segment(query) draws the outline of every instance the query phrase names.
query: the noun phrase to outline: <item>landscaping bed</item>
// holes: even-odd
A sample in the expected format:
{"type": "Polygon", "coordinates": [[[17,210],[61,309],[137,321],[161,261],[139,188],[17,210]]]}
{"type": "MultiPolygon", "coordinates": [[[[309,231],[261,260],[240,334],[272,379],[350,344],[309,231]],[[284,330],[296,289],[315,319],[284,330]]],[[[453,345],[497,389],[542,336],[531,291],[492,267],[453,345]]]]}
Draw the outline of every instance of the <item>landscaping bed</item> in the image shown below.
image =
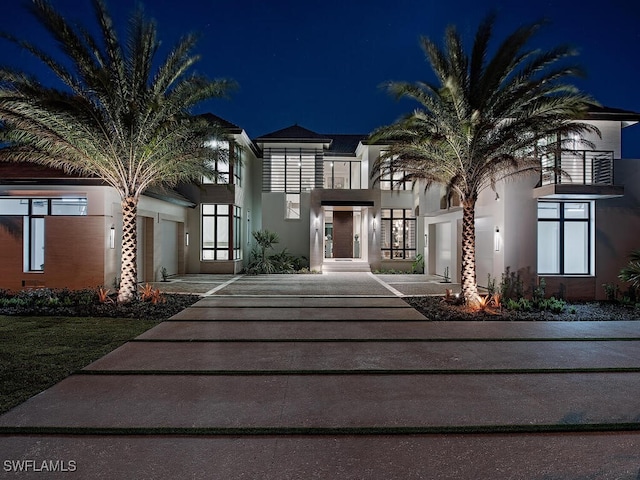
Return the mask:
{"type": "Polygon", "coordinates": [[[567,303],[561,312],[555,313],[549,310],[533,310],[529,311],[515,310],[504,308],[492,308],[485,311],[470,311],[463,306],[445,302],[442,296],[423,296],[421,297],[405,297],[404,300],[430,320],[435,321],[602,321],[625,320],[640,320],[640,306],[631,304],[627,305],[619,302],[567,303]]]}
{"type": "Polygon", "coordinates": [[[131,318],[139,319],[162,320],[167,319],[193,304],[201,298],[197,295],[179,294],[160,294],[153,298],[140,298],[126,304],[116,303],[114,295],[100,298],[99,290],[86,289],[82,290],[68,290],[36,289],[20,291],[14,294],[6,291],[0,292],[0,315],[45,316],[131,318]]]}

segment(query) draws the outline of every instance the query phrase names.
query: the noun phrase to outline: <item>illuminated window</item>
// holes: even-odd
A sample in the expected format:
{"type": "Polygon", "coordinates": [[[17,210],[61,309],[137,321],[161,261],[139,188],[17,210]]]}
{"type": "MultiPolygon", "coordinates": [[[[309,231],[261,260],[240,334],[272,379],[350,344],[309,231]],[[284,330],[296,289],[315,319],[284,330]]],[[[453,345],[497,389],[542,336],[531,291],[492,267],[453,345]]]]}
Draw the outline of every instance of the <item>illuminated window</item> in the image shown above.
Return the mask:
{"type": "Polygon", "coordinates": [[[394,172],[392,173],[386,173],[380,176],[379,183],[381,190],[412,190],[412,181],[404,181],[405,173],[403,172],[394,172]]]}
{"type": "Polygon", "coordinates": [[[324,189],[361,189],[361,161],[353,161],[333,160],[331,161],[324,161],[324,189]]]}
{"type": "Polygon", "coordinates": [[[538,202],[538,243],[537,247],[538,257],[538,274],[576,275],[588,275],[591,271],[591,204],[587,202],[538,202]]]}
{"type": "Polygon", "coordinates": [[[300,212],[301,214],[300,205],[300,194],[286,194],[285,217],[287,219],[300,219],[300,212]]]}
{"type": "Polygon", "coordinates": [[[268,192],[275,192],[298,193],[311,190],[322,185],[320,183],[316,184],[316,157],[322,153],[311,149],[266,149],[263,155],[264,159],[263,164],[263,191],[268,192]]]}
{"type": "Polygon", "coordinates": [[[202,204],[202,260],[233,260],[241,258],[240,240],[241,234],[241,212],[240,207],[226,204],[202,204]]]}
{"type": "Polygon", "coordinates": [[[381,247],[383,259],[411,259],[415,258],[416,252],[416,219],[411,209],[382,209],[381,214],[381,247]]]}
{"type": "Polygon", "coordinates": [[[229,184],[231,180],[234,185],[241,186],[242,177],[241,158],[241,152],[236,148],[230,150],[229,142],[223,141],[217,141],[209,143],[218,149],[220,158],[212,159],[209,163],[210,167],[216,172],[216,176],[212,178],[207,177],[203,177],[202,184],[229,184]]]}

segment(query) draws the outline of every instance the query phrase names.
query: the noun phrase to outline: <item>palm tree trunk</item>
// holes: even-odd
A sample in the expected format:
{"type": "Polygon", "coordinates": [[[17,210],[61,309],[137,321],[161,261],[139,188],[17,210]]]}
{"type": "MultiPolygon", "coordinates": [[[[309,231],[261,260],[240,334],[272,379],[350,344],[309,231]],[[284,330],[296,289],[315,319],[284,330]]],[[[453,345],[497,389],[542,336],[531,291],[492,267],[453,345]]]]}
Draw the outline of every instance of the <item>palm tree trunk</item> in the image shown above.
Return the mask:
{"type": "Polygon", "coordinates": [[[462,293],[466,304],[473,306],[479,301],[476,279],[475,248],[475,199],[472,199],[463,201],[462,244],[462,256],[461,285],[462,293]]]}
{"type": "Polygon", "coordinates": [[[123,218],[122,253],[121,268],[121,277],[120,288],[118,294],[118,302],[125,303],[129,303],[136,297],[137,291],[137,207],[138,199],[134,197],[127,197],[121,202],[123,218]]]}

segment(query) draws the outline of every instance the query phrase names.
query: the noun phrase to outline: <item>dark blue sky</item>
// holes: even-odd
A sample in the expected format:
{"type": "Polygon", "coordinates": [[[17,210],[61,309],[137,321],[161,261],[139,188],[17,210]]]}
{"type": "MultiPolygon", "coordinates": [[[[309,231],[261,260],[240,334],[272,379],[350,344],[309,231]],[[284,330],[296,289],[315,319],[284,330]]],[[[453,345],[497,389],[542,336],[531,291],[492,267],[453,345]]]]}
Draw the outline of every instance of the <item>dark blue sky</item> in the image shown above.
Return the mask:
{"type": "MultiPolygon", "coordinates": [[[[231,98],[206,105],[207,109],[243,127],[252,138],[296,123],[320,133],[367,133],[378,126],[389,123],[414,106],[407,101],[397,102],[378,87],[386,80],[433,80],[418,43],[421,34],[440,40],[447,25],[454,24],[471,41],[480,20],[493,8],[499,14],[495,39],[500,40],[518,26],[543,17],[551,20],[530,45],[546,48],[566,42],[580,50],[578,61],[587,70],[588,78],[574,82],[604,105],[640,112],[640,2],[636,0],[546,0],[296,0],[148,0],[143,2],[147,15],[156,19],[163,44],[168,49],[185,32],[201,33],[198,50],[203,56],[196,69],[212,78],[224,77],[236,80],[240,87],[231,98]]],[[[40,42],[44,40],[37,26],[20,1],[10,0],[3,4],[0,29],[40,42]]],[[[69,18],[84,21],[93,19],[89,0],[53,0],[54,4],[69,18]]],[[[35,60],[9,47],[0,50],[0,63],[14,65],[37,74],[35,60]]],[[[624,157],[640,158],[640,124],[623,132],[624,157]]],[[[137,0],[106,0],[118,26],[123,26],[137,0]]]]}

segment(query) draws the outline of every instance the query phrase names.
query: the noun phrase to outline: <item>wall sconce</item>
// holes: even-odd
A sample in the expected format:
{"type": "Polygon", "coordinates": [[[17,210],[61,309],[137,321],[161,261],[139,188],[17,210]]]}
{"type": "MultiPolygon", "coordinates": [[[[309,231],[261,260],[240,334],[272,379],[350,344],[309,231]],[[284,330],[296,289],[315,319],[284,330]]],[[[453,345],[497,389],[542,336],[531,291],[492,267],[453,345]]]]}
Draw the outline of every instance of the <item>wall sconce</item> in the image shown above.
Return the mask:
{"type": "Polygon", "coordinates": [[[185,234],[185,245],[188,246],[189,246],[189,234],[187,231],[185,234]]]}
{"type": "Polygon", "coordinates": [[[499,227],[496,226],[495,228],[494,239],[494,250],[496,251],[500,251],[501,238],[500,235],[499,227]]]}
{"type": "Polygon", "coordinates": [[[318,232],[319,228],[319,218],[316,216],[314,221],[315,231],[318,232]]]}
{"type": "Polygon", "coordinates": [[[377,231],[376,230],[376,217],[373,217],[373,222],[372,220],[373,226],[373,232],[377,231]]]}
{"type": "Polygon", "coordinates": [[[113,225],[110,227],[109,234],[109,248],[111,249],[115,249],[115,228],[113,225]]]}

